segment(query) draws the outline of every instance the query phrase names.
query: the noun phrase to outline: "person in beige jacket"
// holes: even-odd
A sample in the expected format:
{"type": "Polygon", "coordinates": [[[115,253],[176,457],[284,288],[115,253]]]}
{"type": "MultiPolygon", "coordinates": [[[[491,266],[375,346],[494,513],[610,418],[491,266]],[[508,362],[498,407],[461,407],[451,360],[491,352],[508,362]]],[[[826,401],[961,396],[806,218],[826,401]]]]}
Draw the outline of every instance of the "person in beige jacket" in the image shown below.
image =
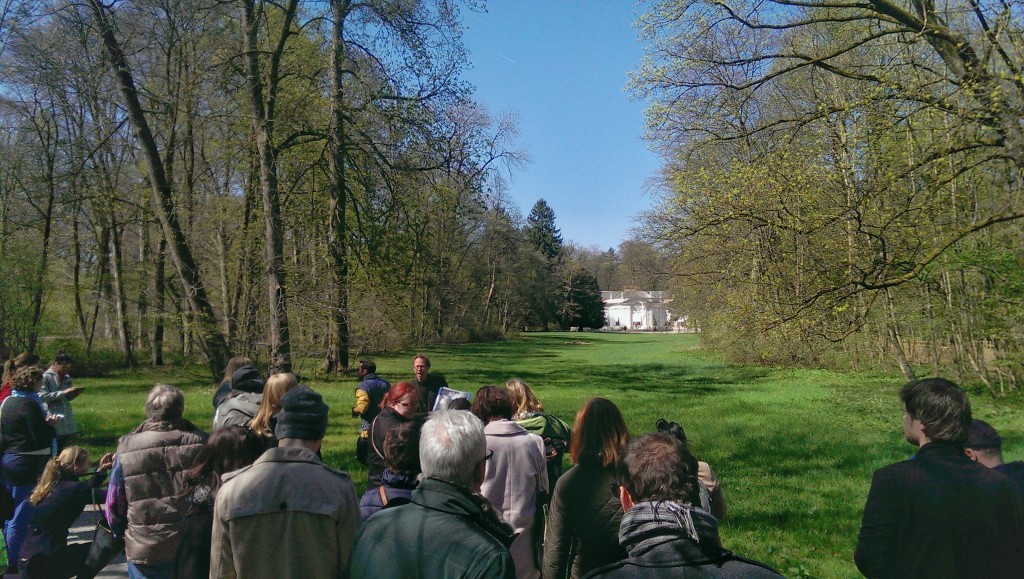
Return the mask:
{"type": "Polygon", "coordinates": [[[347,577],[360,516],[355,487],[347,474],[327,467],[316,455],[326,431],[328,410],[320,395],[301,384],[287,392],[282,399],[275,432],[279,446],[268,450],[252,465],[224,476],[224,483],[215,501],[210,578],[305,577],[347,577]]]}

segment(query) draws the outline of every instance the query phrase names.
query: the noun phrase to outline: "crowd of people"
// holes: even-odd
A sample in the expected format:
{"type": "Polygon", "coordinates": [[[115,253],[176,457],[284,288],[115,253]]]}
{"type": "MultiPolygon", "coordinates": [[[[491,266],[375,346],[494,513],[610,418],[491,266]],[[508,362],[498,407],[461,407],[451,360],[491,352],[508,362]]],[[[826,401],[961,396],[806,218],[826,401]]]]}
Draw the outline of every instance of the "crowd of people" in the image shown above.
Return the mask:
{"type": "MultiPolygon", "coordinates": [[[[92,472],[86,451],[74,444],[77,430],[70,402],[82,391],[71,384],[72,359],[61,351],[45,373],[30,354],[5,363],[0,406],[3,482],[11,507],[4,530],[10,572],[33,578],[94,577],[105,562],[94,559],[88,543],[68,544],[68,529],[98,493],[103,493],[106,523],[123,545],[130,578],[259,577],[575,577],[779,577],[777,570],[724,549],[718,528],[728,511],[722,485],[711,466],[692,455],[682,426],[659,419],[654,432],[632,437],[618,406],[603,397],[586,400],[570,424],[548,413],[527,382],[517,378],[456,396],[423,354],[413,358],[413,378],[392,384],[378,375],[372,359],[359,362],[352,415],[360,420],[355,458],[367,465],[367,487],[361,498],[348,474],[325,465],[319,452],[328,427],[328,408],[321,395],[286,372],[263,379],[248,358],[231,358],[215,394],[211,434],[184,418],[185,395],[176,387],[157,383],[145,399],[145,420],[118,441],[116,453],[104,455],[92,472]],[[565,452],[573,467],[561,470],[565,452]]],[[[912,381],[901,390],[905,439],[919,448],[915,457],[875,472],[854,559],[867,577],[1012,577],[1021,568],[1024,533],[1024,463],[1003,463],[1000,436],[987,422],[973,420],[965,391],[944,379],[912,381]]]]}

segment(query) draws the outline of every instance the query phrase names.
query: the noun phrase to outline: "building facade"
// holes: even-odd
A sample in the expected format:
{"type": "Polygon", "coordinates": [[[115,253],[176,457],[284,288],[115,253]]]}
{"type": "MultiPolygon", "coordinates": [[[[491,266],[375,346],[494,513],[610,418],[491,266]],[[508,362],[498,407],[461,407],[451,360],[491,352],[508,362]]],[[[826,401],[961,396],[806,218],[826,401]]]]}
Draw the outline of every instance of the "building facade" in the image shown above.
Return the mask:
{"type": "Polygon", "coordinates": [[[638,330],[664,330],[671,329],[671,315],[668,309],[668,305],[671,301],[671,294],[666,291],[647,291],[627,290],[618,292],[612,291],[605,291],[601,292],[604,309],[606,327],[613,329],[638,330]]]}

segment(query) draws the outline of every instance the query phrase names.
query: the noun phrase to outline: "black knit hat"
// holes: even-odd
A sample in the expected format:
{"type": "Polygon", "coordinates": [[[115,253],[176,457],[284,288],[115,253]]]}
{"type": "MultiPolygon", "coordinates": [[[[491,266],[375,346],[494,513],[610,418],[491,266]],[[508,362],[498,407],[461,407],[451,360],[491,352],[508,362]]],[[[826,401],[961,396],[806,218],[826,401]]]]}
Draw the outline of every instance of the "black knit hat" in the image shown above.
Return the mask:
{"type": "Polygon", "coordinates": [[[231,381],[231,389],[241,391],[259,394],[263,393],[264,382],[260,377],[258,371],[251,365],[245,365],[240,367],[232,374],[231,381]]]}
{"type": "Polygon", "coordinates": [[[1000,436],[996,430],[985,421],[974,419],[971,425],[966,442],[964,447],[974,449],[1001,449],[1002,442],[1000,436]]]}
{"type": "Polygon", "coordinates": [[[287,392],[281,399],[281,409],[276,418],[275,435],[278,440],[289,438],[314,441],[323,439],[326,432],[329,407],[323,402],[321,395],[304,385],[298,385],[287,392]]]}

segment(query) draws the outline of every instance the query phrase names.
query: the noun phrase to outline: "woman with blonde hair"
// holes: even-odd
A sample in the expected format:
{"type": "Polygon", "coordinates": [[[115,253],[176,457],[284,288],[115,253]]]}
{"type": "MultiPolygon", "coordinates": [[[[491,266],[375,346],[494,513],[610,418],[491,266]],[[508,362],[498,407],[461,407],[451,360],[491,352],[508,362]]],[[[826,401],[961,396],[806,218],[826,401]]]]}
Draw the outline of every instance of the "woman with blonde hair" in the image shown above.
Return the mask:
{"type": "Polygon", "coordinates": [[[570,448],[570,459],[574,465],[556,483],[550,508],[543,561],[543,576],[547,578],[581,577],[593,569],[627,558],[627,554],[619,544],[618,534],[623,512],[618,493],[610,491],[610,485],[615,484],[615,465],[621,452],[629,440],[629,431],[619,410],[611,401],[603,398],[595,398],[588,401],[576,414],[570,448]]]}
{"type": "Polygon", "coordinates": [[[250,430],[267,442],[268,447],[276,446],[276,439],[274,435],[275,418],[281,408],[281,399],[287,391],[298,385],[297,379],[292,373],[279,373],[270,376],[265,383],[261,402],[258,411],[248,425],[250,430]]]}
{"type": "Polygon", "coordinates": [[[562,474],[563,455],[571,441],[572,430],[568,424],[557,416],[545,413],[542,404],[534,394],[529,384],[519,378],[509,378],[505,384],[505,391],[512,404],[514,421],[530,433],[540,436],[544,441],[549,488],[553,488],[562,474]]]}
{"type": "Polygon", "coordinates": [[[48,462],[38,484],[22,508],[28,510],[28,532],[19,554],[19,562],[27,577],[72,577],[83,573],[90,543],[67,544],[69,529],[92,499],[94,489],[101,487],[113,463],[113,454],[107,454],[102,457],[98,468],[88,481],[80,482],[79,478],[87,474],[89,469],[88,452],[79,446],[70,446],[48,462]]]}
{"type": "Polygon", "coordinates": [[[544,412],[543,405],[535,395],[529,385],[529,384],[520,378],[514,377],[508,379],[505,384],[505,389],[513,405],[513,420],[520,421],[544,412]]]}

